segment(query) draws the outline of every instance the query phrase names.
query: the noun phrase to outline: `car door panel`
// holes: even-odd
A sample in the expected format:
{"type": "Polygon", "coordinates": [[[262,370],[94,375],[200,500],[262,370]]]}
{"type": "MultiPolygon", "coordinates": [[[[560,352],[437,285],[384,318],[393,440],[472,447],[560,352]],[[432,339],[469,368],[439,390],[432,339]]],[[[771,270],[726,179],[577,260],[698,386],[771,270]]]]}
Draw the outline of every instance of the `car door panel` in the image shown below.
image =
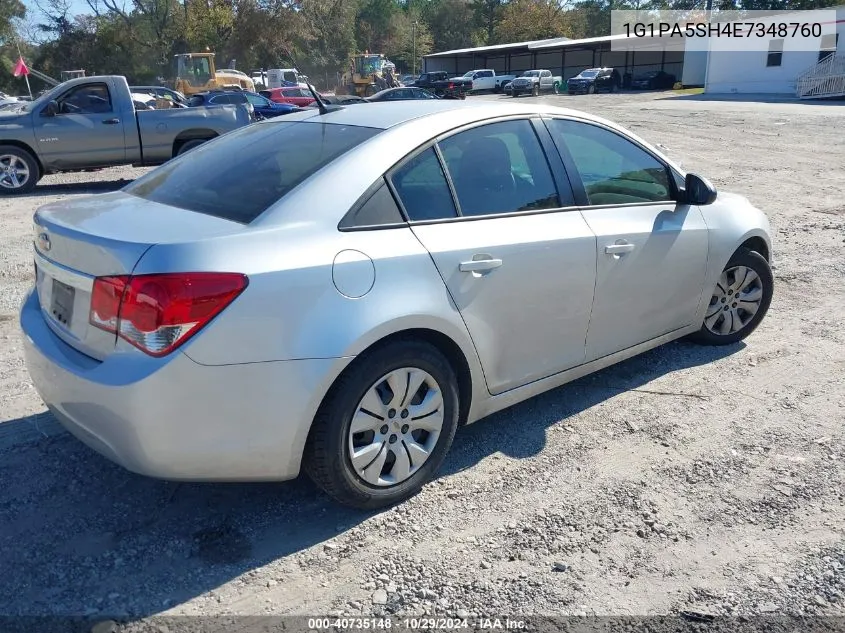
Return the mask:
{"type": "Polygon", "coordinates": [[[429,252],[467,326],[479,354],[490,392],[496,394],[584,363],[585,343],[595,283],[595,237],[582,216],[576,210],[414,226],[413,231],[429,252]],[[474,270],[473,261],[482,269],[474,270]]]}
{"type": "Polygon", "coordinates": [[[674,199],[676,187],[668,167],[632,140],[599,125],[559,118],[546,119],[546,124],[567,168],[584,218],[597,238],[596,290],[586,347],[586,362],[594,360],[690,325],[695,318],[703,286],[708,253],[709,234],[699,207],[676,203],[674,199]]]}
{"type": "Polygon", "coordinates": [[[581,209],[584,218],[597,237],[596,293],[587,341],[586,360],[591,361],[649,340],[691,324],[697,312],[705,273],[708,244],[707,226],[698,207],[667,204],[581,209]]]}
{"type": "Polygon", "coordinates": [[[60,169],[69,169],[105,166],[124,163],[126,156],[126,141],[124,134],[126,122],[116,108],[106,83],[80,85],[59,97],[59,113],[54,116],[45,116],[42,110],[33,114],[34,129],[41,157],[46,167],[60,169]]]}
{"type": "Polygon", "coordinates": [[[595,237],[581,214],[573,207],[561,210],[560,197],[568,204],[572,202],[572,193],[559,191],[531,122],[527,119],[483,125],[450,135],[438,144],[439,155],[432,149],[423,150],[389,177],[416,236],[431,255],[451,297],[463,317],[480,357],[489,392],[497,394],[583,363],[595,280],[596,256],[595,237]],[[502,181],[514,184],[512,192],[498,187],[502,181]],[[457,218],[456,198],[464,218],[457,218]],[[517,212],[521,208],[543,212],[517,212]]]}

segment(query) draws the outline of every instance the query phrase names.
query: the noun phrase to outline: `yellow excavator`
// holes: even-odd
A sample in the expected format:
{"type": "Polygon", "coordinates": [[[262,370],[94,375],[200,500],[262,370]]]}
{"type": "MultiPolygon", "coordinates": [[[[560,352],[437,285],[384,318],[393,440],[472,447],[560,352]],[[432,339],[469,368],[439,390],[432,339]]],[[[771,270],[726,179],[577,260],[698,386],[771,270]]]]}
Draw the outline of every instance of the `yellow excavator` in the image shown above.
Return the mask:
{"type": "Polygon", "coordinates": [[[383,54],[373,54],[366,53],[353,55],[348,69],[341,78],[341,85],[336,89],[336,94],[345,94],[363,97],[371,96],[380,90],[395,86],[399,84],[395,77],[395,64],[386,59],[383,54]]]}
{"type": "Polygon", "coordinates": [[[237,89],[249,91],[254,91],[255,87],[251,78],[244,73],[232,69],[222,70],[216,70],[214,58],[215,54],[210,52],[202,53],[185,53],[175,55],[177,68],[174,89],[187,96],[214,89],[237,89]]]}

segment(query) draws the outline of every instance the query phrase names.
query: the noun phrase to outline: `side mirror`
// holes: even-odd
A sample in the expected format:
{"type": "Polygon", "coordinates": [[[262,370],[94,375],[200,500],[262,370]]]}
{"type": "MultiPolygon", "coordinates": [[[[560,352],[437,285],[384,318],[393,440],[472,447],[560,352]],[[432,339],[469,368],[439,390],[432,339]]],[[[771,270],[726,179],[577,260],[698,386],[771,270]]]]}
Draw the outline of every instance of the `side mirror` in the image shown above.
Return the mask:
{"type": "Polygon", "coordinates": [[[687,173],[685,180],[684,202],[693,205],[703,206],[712,204],[717,199],[717,192],[714,186],[706,179],[694,173],[687,173]]]}
{"type": "Polygon", "coordinates": [[[59,103],[55,100],[50,100],[46,105],[42,113],[43,116],[51,117],[55,117],[59,112],[59,103]]]}

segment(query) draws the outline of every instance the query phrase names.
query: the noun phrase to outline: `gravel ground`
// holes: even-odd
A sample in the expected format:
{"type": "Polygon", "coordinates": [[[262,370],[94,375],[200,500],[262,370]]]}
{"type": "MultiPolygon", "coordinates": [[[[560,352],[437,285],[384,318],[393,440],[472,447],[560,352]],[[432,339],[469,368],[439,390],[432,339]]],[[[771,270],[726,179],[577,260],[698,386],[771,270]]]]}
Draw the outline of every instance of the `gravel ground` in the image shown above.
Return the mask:
{"type": "Polygon", "coordinates": [[[744,344],[716,350],[676,342],[507,410],[460,432],[440,477],[413,499],[384,513],[362,513],[333,506],[305,479],[277,485],[201,485],[161,482],[136,476],[114,466],[59,430],[30,386],[22,357],[15,311],[31,280],[31,212],[46,201],[116,188],[140,172],[129,168],[46,178],[33,196],[0,199],[0,524],[0,615],[86,614],[95,618],[191,614],[618,615],[694,613],[714,615],[845,615],[845,477],[843,473],[845,262],[845,106],[830,104],[713,101],[702,98],[620,94],[546,99],[605,116],[664,146],[688,168],[710,177],[717,187],[742,193],[768,212],[774,230],[775,297],[767,319],[744,344]]]}

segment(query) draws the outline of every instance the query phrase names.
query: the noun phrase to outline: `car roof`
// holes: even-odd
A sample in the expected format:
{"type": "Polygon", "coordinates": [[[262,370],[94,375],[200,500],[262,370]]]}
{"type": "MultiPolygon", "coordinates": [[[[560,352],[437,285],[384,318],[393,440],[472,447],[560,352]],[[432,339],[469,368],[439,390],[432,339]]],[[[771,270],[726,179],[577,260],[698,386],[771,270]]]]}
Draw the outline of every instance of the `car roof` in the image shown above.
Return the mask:
{"type": "Polygon", "coordinates": [[[371,107],[346,107],[321,115],[317,109],[311,109],[301,113],[295,113],[286,117],[285,121],[307,120],[316,122],[367,127],[386,130],[397,126],[418,123],[432,129],[449,129],[451,125],[458,126],[499,116],[542,114],[565,114],[596,121],[604,120],[579,111],[533,103],[526,100],[514,104],[491,101],[483,102],[452,100],[412,100],[398,102],[381,102],[371,107]]]}

